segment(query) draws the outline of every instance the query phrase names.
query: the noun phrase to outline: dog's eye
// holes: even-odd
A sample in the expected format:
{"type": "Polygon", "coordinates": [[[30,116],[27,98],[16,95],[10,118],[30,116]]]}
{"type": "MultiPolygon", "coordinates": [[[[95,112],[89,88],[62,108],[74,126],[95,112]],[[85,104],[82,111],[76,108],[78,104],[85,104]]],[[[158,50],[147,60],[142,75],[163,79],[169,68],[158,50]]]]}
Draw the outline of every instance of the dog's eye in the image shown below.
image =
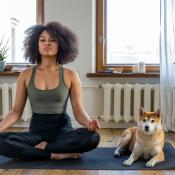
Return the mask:
{"type": "Polygon", "coordinates": [[[156,120],[151,120],[151,123],[154,123],[155,121],[156,120]]]}
{"type": "Polygon", "coordinates": [[[143,119],[143,122],[146,122],[146,119],[143,119]]]}

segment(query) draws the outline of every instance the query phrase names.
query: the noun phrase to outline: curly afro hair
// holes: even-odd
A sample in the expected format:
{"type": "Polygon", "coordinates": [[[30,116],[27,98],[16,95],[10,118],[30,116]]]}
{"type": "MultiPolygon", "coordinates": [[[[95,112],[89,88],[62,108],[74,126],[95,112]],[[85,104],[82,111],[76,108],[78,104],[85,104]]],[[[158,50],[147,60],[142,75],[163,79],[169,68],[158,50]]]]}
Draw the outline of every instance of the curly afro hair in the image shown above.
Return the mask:
{"type": "Polygon", "coordinates": [[[62,24],[58,22],[50,22],[45,25],[40,24],[32,26],[25,31],[26,37],[25,35],[24,42],[24,56],[26,60],[33,64],[37,64],[41,63],[41,56],[39,52],[38,43],[40,34],[44,31],[46,31],[54,38],[59,42],[59,53],[58,51],[56,62],[60,64],[65,64],[71,62],[75,60],[78,54],[78,40],[76,34],[67,27],[62,24]]]}

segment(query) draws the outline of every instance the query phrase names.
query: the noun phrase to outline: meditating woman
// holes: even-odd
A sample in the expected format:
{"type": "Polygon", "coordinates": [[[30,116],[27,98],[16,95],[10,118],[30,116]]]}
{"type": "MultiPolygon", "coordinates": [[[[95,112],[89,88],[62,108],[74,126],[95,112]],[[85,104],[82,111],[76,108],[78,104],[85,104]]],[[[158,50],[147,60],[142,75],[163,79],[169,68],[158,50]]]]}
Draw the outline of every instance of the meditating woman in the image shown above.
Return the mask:
{"type": "Polygon", "coordinates": [[[82,96],[82,91],[79,77],[75,71],[61,66],[64,64],[74,61],[78,53],[78,43],[76,35],[67,27],[57,22],[51,22],[45,25],[35,25],[26,30],[26,36],[24,40],[24,57],[36,66],[29,68],[20,73],[17,83],[17,88],[15,104],[11,110],[0,123],[0,155],[21,159],[55,159],[76,158],[80,157],[81,153],[89,151],[97,147],[100,139],[98,132],[95,131],[100,128],[98,121],[95,119],[91,119],[83,107],[82,96]],[[27,97],[29,97],[32,110],[32,115],[29,130],[25,132],[4,132],[7,129],[19,120],[23,112],[27,97]],[[73,129],[71,123],[70,118],[66,111],[67,107],[67,103],[69,96],[70,98],[75,119],[85,127],[73,129]]]}

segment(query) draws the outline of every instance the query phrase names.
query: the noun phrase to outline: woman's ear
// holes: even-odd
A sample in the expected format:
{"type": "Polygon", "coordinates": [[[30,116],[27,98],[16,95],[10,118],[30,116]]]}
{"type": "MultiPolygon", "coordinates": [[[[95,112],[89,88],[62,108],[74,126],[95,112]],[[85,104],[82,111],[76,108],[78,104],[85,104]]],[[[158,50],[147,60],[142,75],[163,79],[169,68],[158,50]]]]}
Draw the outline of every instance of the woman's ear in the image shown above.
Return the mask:
{"type": "Polygon", "coordinates": [[[141,106],[139,110],[139,114],[141,117],[144,113],[144,108],[142,107],[141,106]]]}

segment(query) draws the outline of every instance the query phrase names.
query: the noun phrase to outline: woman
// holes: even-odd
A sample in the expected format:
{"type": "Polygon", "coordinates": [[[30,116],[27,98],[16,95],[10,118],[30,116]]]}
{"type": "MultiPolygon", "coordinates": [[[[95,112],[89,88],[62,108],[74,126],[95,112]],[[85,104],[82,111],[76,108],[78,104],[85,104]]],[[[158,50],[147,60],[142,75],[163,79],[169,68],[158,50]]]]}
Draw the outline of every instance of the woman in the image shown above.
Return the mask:
{"type": "Polygon", "coordinates": [[[31,159],[53,159],[76,158],[80,157],[81,153],[92,150],[97,147],[100,139],[99,135],[96,131],[100,128],[98,121],[90,118],[84,109],[82,99],[82,92],[79,78],[76,72],[70,69],[64,68],[61,64],[72,62],[76,57],[78,53],[78,44],[76,36],[70,29],[57,22],[51,22],[46,25],[36,25],[29,28],[26,32],[26,36],[24,42],[24,52],[25,58],[36,65],[32,68],[27,69],[20,73],[17,83],[16,101],[12,109],[0,124],[0,154],[6,156],[14,158],[31,159]],[[25,132],[2,132],[19,120],[22,114],[27,97],[29,98],[33,114],[31,119],[29,131],[25,132]],[[69,116],[66,112],[67,102],[70,95],[73,112],[76,119],[79,123],[86,127],[75,129],[72,128],[69,116]]]}

